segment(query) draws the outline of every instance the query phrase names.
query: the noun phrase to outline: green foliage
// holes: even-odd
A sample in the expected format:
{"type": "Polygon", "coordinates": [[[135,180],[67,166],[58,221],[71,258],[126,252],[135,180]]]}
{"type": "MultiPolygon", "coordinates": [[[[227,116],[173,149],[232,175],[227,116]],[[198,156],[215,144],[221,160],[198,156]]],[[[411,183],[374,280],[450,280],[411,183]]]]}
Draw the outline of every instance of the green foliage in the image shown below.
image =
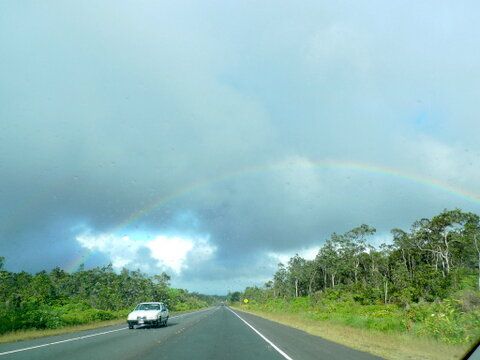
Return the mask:
{"type": "MultiPolygon", "coordinates": [[[[432,337],[447,343],[468,343],[480,337],[480,311],[478,307],[475,311],[466,312],[462,311],[461,303],[454,299],[447,299],[438,303],[432,303],[424,302],[420,304],[415,304],[407,309],[394,304],[362,305],[347,296],[338,297],[338,292],[332,292],[328,295],[315,300],[311,297],[301,297],[293,299],[271,299],[262,303],[252,303],[242,306],[246,309],[293,314],[298,314],[314,320],[331,322],[354,327],[387,332],[399,333],[406,332],[428,337],[432,337]]],[[[480,299],[480,293],[475,295],[480,299]]]]}
{"type": "Polygon", "coordinates": [[[201,308],[216,300],[214,297],[190,293],[185,290],[170,288],[169,283],[170,277],[164,273],[150,277],[138,271],[131,271],[124,269],[118,274],[114,272],[111,265],[104,267],[87,270],[83,269],[71,274],[57,268],[53,269],[50,273],[43,271],[34,275],[24,272],[17,273],[9,272],[3,269],[4,258],[0,256],[0,334],[11,331],[35,328],[40,329],[50,329],[93,322],[124,318],[138,302],[147,301],[164,301],[172,311],[181,311],[201,308]]]}
{"type": "Polygon", "coordinates": [[[242,294],[239,292],[238,291],[231,293],[230,291],[227,296],[227,301],[231,302],[232,303],[239,302],[241,300],[242,294]]]}
{"type": "Polygon", "coordinates": [[[477,215],[455,210],[446,210],[430,219],[422,219],[415,222],[409,232],[398,229],[392,229],[393,243],[374,247],[367,239],[375,233],[375,229],[367,225],[362,225],[342,234],[333,233],[319,250],[314,261],[303,260],[298,254],[289,259],[288,266],[279,263],[278,270],[264,288],[248,287],[242,295],[252,300],[246,307],[267,311],[297,313],[319,320],[327,320],[355,327],[385,331],[410,332],[419,335],[433,337],[448,343],[468,343],[480,337],[480,220],[477,215]]]}
{"type": "MultiPolygon", "coordinates": [[[[478,306],[465,313],[462,307],[462,301],[454,298],[449,298],[441,302],[416,304],[409,309],[405,311],[405,317],[404,321],[406,328],[420,335],[426,335],[431,336],[448,343],[468,343],[480,337],[480,310],[478,306]]],[[[476,294],[476,298],[480,298],[480,294],[476,294]]]]}

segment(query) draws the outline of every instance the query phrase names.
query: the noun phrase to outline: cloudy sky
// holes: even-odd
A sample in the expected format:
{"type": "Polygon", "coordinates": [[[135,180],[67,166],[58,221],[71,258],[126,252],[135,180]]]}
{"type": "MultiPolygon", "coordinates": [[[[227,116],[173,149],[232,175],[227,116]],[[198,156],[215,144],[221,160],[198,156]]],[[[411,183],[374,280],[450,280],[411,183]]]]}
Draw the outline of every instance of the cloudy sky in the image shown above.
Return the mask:
{"type": "Polygon", "coordinates": [[[297,252],[310,258],[332,231],[342,232],[364,222],[378,229],[374,242],[388,241],[391,227],[408,228],[415,219],[431,216],[446,208],[458,207],[480,213],[480,27],[477,20],[480,7],[476,1],[287,1],[8,1],[0,1],[0,253],[11,271],[37,271],[59,266],[72,272],[82,263],[89,267],[112,263],[117,270],[124,266],[153,274],[165,271],[172,275],[173,285],[207,293],[224,293],[268,280],[278,262],[297,252]]]}

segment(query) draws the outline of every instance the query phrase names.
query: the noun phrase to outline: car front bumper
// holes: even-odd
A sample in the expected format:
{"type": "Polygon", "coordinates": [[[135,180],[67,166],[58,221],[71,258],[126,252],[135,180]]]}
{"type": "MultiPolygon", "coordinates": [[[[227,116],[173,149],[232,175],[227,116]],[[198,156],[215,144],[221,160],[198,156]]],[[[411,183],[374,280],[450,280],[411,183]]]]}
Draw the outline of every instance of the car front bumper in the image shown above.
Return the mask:
{"type": "Polygon", "coordinates": [[[127,322],[129,326],[140,325],[155,325],[159,323],[159,320],[155,319],[136,319],[134,320],[127,320],[127,322]]]}

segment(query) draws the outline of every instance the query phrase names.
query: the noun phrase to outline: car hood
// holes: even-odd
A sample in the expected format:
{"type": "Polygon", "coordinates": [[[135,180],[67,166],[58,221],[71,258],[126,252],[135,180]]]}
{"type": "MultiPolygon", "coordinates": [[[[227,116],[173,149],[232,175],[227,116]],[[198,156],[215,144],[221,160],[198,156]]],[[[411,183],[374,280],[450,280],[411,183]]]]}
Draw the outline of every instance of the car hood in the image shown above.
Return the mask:
{"type": "Polygon", "coordinates": [[[158,310],[137,310],[132,312],[128,315],[128,319],[137,319],[137,317],[155,318],[159,315],[160,311],[158,310]]]}

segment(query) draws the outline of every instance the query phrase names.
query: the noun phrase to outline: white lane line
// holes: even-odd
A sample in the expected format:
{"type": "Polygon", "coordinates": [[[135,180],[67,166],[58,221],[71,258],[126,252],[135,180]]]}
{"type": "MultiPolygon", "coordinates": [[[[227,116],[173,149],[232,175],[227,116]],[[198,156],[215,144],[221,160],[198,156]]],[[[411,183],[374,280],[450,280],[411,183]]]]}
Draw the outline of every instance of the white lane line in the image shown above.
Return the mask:
{"type": "Polygon", "coordinates": [[[30,347],[13,350],[0,353],[0,356],[6,355],[19,352],[35,349],[44,347],[58,344],[63,343],[80,340],[92,337],[107,334],[127,329],[129,328],[119,328],[121,329],[117,329],[99,333],[91,334],[83,336],[53,342],[30,347]]]}
{"type": "Polygon", "coordinates": [[[241,317],[234,311],[227,307],[228,311],[229,310],[247,325],[265,341],[271,346],[286,359],[289,360],[293,360],[292,358],[283,351],[270,340],[267,338],[256,329],[249,323],[241,317]]]}
{"type": "MultiPolygon", "coordinates": [[[[63,343],[81,340],[93,337],[107,334],[124,330],[128,329],[128,327],[117,329],[108,331],[97,333],[86,335],[68,339],[53,342],[34,346],[18,349],[8,351],[0,353],[0,356],[31,350],[44,347],[55,345],[63,343]]],[[[196,314],[207,311],[213,309],[206,309],[204,310],[196,311],[174,316],[168,319],[172,319],[192,314],[196,314]]]]}

